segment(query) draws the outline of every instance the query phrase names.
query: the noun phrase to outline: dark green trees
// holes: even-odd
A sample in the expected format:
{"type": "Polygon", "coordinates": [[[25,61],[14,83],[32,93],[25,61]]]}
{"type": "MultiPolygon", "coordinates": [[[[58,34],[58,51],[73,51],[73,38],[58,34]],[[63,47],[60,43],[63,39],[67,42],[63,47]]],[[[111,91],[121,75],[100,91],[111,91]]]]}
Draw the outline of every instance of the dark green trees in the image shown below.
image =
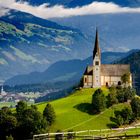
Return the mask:
{"type": "Polygon", "coordinates": [[[12,114],[11,110],[7,107],[3,107],[0,111],[0,139],[5,140],[6,136],[9,137],[10,135],[14,135],[13,134],[16,129],[17,124],[17,120],[15,116],[12,114]]]}
{"type": "Polygon", "coordinates": [[[27,103],[23,101],[21,101],[17,104],[16,109],[13,113],[8,107],[1,108],[0,111],[0,139],[4,140],[7,139],[12,139],[13,136],[13,139],[22,140],[32,138],[33,135],[36,134],[47,132],[48,127],[46,119],[43,116],[37,109],[36,106],[32,105],[33,106],[27,106],[27,103]]]}
{"type": "Polygon", "coordinates": [[[47,121],[49,125],[52,125],[54,122],[56,117],[53,107],[52,108],[51,104],[48,103],[45,108],[43,112],[43,115],[47,121]]]}
{"type": "Polygon", "coordinates": [[[127,74],[124,74],[121,78],[122,84],[123,82],[126,86],[127,83],[130,83],[130,73],[125,73],[127,74]]]}
{"type": "Polygon", "coordinates": [[[96,90],[92,97],[92,102],[93,112],[95,113],[99,113],[103,111],[106,107],[106,99],[105,95],[104,95],[102,90],[101,89],[97,89],[99,90],[96,90]]]}
{"type": "Polygon", "coordinates": [[[114,117],[109,118],[117,125],[117,127],[127,124],[130,124],[133,120],[133,113],[131,107],[132,106],[128,106],[124,108],[123,109],[118,111],[114,111],[114,112],[115,117],[113,118],[114,117]]]}
{"type": "Polygon", "coordinates": [[[132,110],[134,114],[134,115],[136,118],[140,118],[140,98],[138,97],[136,97],[132,99],[131,104],[132,110]]]}
{"type": "Polygon", "coordinates": [[[16,107],[18,124],[17,131],[18,132],[16,136],[18,138],[16,139],[21,139],[32,138],[33,133],[34,134],[38,134],[44,132],[47,128],[47,123],[42,114],[38,111],[36,107],[32,105],[33,106],[27,107],[27,103],[23,101],[20,101],[17,105],[16,107]]]}
{"type": "Polygon", "coordinates": [[[117,90],[117,98],[120,103],[127,102],[128,100],[132,100],[135,96],[136,95],[136,91],[132,88],[130,87],[126,87],[128,88],[122,88],[117,90]]]}
{"type": "Polygon", "coordinates": [[[109,90],[110,92],[107,97],[107,106],[109,107],[113,105],[118,103],[117,95],[117,91],[116,87],[112,86],[112,88],[111,86],[109,90]]]}

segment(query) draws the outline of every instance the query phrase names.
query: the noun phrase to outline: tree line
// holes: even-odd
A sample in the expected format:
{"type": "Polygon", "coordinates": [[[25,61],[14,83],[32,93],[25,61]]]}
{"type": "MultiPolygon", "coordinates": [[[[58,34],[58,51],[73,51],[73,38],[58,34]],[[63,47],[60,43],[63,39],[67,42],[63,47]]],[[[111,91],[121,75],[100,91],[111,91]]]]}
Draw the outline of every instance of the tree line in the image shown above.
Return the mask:
{"type": "Polygon", "coordinates": [[[40,113],[35,105],[28,106],[26,102],[25,101],[21,101],[16,105],[16,109],[11,111],[11,109],[7,107],[3,107],[0,111],[0,139],[3,140],[22,140],[32,138],[33,135],[36,134],[45,133],[49,131],[50,127],[54,122],[56,117],[55,114],[53,107],[48,103],[45,108],[42,115],[41,113],[40,113]]]}
{"type": "Polygon", "coordinates": [[[97,89],[93,95],[92,98],[92,113],[100,113],[106,109],[107,108],[111,107],[116,104],[121,103],[125,103],[124,108],[120,110],[115,110],[114,113],[114,117],[110,117],[110,119],[114,124],[115,122],[115,126],[118,127],[123,125],[130,124],[135,121],[140,119],[140,97],[137,96],[136,93],[135,89],[134,89],[130,87],[122,87],[120,86],[118,87],[113,86],[109,88],[109,93],[106,97],[104,94],[102,90],[101,89],[97,89]]]}

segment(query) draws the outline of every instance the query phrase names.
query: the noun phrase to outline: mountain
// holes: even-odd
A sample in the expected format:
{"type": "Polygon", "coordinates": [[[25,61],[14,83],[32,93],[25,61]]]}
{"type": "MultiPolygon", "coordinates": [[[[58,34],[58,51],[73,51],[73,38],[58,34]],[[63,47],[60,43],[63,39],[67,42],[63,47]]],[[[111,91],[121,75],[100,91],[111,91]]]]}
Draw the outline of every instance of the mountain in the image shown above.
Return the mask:
{"type": "Polygon", "coordinates": [[[57,61],[65,59],[65,60],[81,58],[86,58],[92,47],[90,42],[89,42],[87,37],[82,34],[79,30],[60,25],[54,22],[35,17],[29,14],[12,10],[9,14],[0,18],[0,74],[1,80],[5,80],[9,78],[18,74],[25,74],[34,71],[41,71],[45,70],[48,66],[57,61]]]}
{"type": "Polygon", "coordinates": [[[40,5],[44,3],[48,3],[51,5],[49,6],[58,5],[64,5],[66,7],[70,7],[70,8],[72,7],[83,6],[91,3],[96,1],[101,2],[112,2],[121,6],[137,7],[139,7],[140,5],[140,0],[16,0],[19,1],[24,1],[30,3],[32,5],[40,5]]]}
{"type": "Polygon", "coordinates": [[[51,19],[54,21],[62,25],[66,25],[75,28],[77,28],[85,34],[89,36],[89,38],[92,42],[93,38],[93,36],[95,33],[95,27],[98,26],[99,33],[100,45],[101,49],[105,51],[127,51],[133,49],[139,49],[140,39],[140,28],[138,28],[140,24],[140,14],[134,13],[122,13],[124,14],[118,13],[120,14],[110,14],[96,15],[82,16],[78,16],[66,18],[61,18],[51,19]]]}
{"type": "MultiPolygon", "coordinates": [[[[137,87],[135,88],[140,89],[140,51],[136,52],[135,52],[124,58],[119,61],[118,61],[114,63],[126,64],[130,64],[131,68],[131,72],[133,73],[133,81],[134,87],[137,87]]],[[[138,91],[139,95],[140,93],[139,91],[140,91],[139,89],[138,91]]]]}
{"type": "MultiPolygon", "coordinates": [[[[25,75],[19,75],[9,79],[5,82],[5,85],[13,85],[11,86],[17,85],[30,84],[41,83],[45,83],[52,82],[50,83],[60,82],[64,82],[70,81],[70,85],[72,82],[73,84],[80,80],[85,69],[87,65],[92,64],[92,57],[89,57],[89,58],[82,60],[77,60],[59,61],[51,65],[46,71],[42,72],[35,72],[25,75]]],[[[138,50],[133,50],[126,53],[118,52],[106,52],[102,53],[102,63],[105,64],[110,63],[116,60],[123,58],[136,51],[138,50]]]]}

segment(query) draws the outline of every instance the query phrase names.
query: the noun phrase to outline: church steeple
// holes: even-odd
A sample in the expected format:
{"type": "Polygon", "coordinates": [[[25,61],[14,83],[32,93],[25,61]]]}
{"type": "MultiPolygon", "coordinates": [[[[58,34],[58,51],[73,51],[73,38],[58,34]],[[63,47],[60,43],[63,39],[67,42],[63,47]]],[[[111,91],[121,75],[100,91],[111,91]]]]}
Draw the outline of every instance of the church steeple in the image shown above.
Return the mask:
{"type": "Polygon", "coordinates": [[[93,53],[93,58],[94,60],[96,53],[100,58],[100,53],[99,42],[98,33],[98,29],[96,27],[96,32],[95,43],[93,53]]]}
{"type": "Polygon", "coordinates": [[[101,66],[100,68],[101,64],[101,57],[99,45],[98,31],[96,27],[96,31],[95,44],[93,54],[93,85],[91,86],[96,87],[101,87],[101,66]]]}

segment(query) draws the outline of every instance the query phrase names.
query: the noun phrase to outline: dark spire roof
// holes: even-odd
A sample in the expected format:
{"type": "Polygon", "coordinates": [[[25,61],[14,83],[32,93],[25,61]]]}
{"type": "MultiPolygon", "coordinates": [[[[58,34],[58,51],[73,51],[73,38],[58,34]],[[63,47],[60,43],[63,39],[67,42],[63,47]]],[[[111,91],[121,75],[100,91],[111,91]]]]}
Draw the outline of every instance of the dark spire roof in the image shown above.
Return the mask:
{"type": "Polygon", "coordinates": [[[96,54],[97,53],[100,57],[100,51],[99,44],[98,33],[98,29],[96,27],[96,33],[95,42],[93,54],[93,60],[96,54]]]}

